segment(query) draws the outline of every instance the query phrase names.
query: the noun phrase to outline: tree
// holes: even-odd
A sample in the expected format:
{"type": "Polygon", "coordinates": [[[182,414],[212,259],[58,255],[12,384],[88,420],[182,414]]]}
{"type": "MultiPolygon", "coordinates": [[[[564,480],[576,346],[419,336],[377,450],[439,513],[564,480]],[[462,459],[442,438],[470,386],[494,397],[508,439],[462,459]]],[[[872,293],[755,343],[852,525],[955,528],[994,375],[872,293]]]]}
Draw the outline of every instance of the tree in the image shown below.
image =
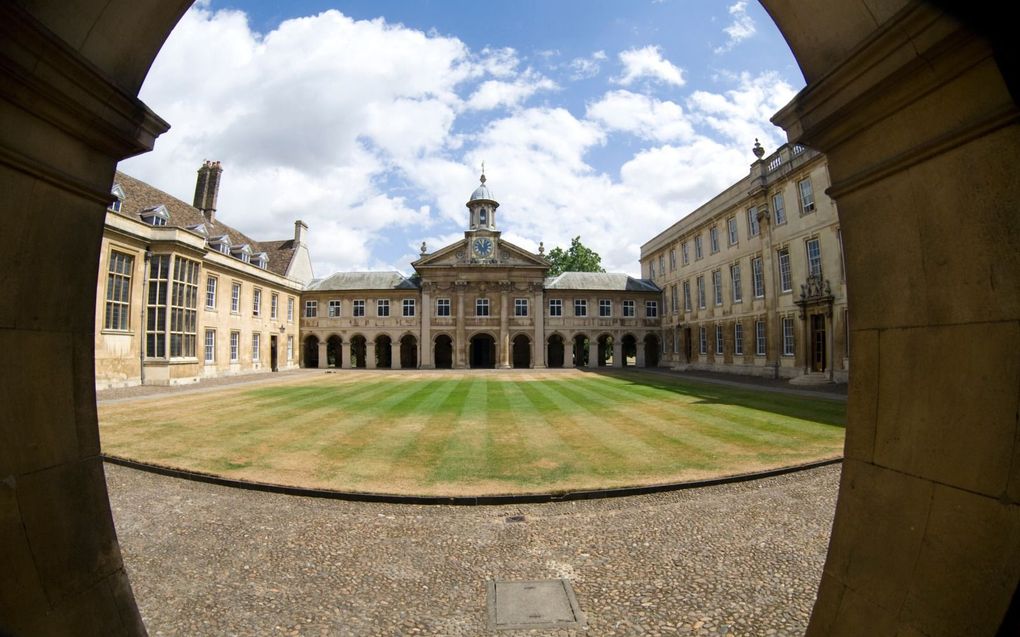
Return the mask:
{"type": "Polygon", "coordinates": [[[601,258],[598,253],[582,244],[579,236],[572,238],[570,246],[566,251],[559,247],[553,248],[546,257],[552,265],[549,271],[549,276],[555,276],[565,272],[605,272],[601,265],[601,258]]]}

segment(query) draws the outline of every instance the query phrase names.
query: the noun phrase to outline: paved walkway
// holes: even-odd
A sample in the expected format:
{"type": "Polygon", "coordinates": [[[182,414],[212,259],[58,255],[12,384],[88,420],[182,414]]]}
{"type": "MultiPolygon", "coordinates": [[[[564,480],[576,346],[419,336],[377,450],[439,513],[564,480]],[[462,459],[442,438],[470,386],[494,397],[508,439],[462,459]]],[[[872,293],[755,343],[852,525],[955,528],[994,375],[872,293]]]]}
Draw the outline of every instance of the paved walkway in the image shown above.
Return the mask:
{"type": "Polygon", "coordinates": [[[835,466],[751,482],[630,498],[507,507],[434,507],[344,502],[253,492],[179,480],[107,464],[111,501],[125,562],[150,636],[234,635],[487,636],[485,581],[569,578],[589,625],[587,631],[499,632],[503,635],[803,635],[816,592],[830,532],[840,468],[835,466]],[[513,514],[526,516],[523,522],[507,521],[513,514]]]}

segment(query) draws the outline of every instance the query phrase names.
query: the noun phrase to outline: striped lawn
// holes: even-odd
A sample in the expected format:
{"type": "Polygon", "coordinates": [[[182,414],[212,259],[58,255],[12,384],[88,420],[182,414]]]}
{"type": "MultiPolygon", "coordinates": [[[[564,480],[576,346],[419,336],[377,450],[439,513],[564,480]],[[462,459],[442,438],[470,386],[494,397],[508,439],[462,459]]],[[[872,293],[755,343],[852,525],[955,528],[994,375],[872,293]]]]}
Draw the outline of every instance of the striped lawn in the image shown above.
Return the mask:
{"type": "Polygon", "coordinates": [[[277,383],[100,405],[101,441],[106,453],[160,465],[280,484],[370,492],[461,495],[536,492],[636,485],[728,475],[839,456],[842,452],[846,403],[691,382],[637,372],[604,374],[567,370],[555,372],[353,372],[308,376],[277,383]]]}

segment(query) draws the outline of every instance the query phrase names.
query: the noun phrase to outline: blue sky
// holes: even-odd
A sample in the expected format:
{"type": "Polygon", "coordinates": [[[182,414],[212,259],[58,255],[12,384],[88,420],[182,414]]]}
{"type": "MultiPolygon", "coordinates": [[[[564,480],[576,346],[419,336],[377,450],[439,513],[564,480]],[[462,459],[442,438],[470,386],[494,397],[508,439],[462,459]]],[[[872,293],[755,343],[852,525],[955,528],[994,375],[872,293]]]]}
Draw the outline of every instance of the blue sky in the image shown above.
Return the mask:
{"type": "Polygon", "coordinates": [[[149,154],[123,162],[120,168],[188,202],[201,160],[218,158],[224,166],[218,217],[258,239],[286,238],[298,217],[308,223],[316,276],[340,270],[396,269],[407,273],[422,240],[433,251],[461,237],[468,217],[463,203],[476,185],[480,164],[484,159],[489,185],[501,204],[499,223],[506,239],[530,249],[567,245],[573,235],[601,253],[607,269],[637,274],[639,245],[747,173],[755,136],[771,152],[785,137],[767,119],[804,85],[787,45],[763,9],[755,3],[696,0],[623,1],[555,0],[500,3],[424,0],[381,2],[221,2],[197,2],[172,33],[143,87],[141,98],[174,126],[149,154]]]}

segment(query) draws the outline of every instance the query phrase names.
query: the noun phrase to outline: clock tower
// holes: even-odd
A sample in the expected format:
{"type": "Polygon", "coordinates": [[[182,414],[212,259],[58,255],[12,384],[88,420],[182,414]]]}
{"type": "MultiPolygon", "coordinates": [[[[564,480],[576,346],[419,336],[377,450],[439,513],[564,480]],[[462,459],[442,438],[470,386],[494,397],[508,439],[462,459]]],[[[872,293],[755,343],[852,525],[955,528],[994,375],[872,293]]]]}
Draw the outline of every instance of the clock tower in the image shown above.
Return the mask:
{"type": "Polygon", "coordinates": [[[469,229],[465,234],[468,244],[468,256],[471,261],[480,262],[492,262],[497,259],[499,238],[500,232],[496,230],[496,213],[499,203],[495,200],[486,184],[484,165],[480,179],[480,185],[475,189],[466,205],[469,210],[469,229]]]}

